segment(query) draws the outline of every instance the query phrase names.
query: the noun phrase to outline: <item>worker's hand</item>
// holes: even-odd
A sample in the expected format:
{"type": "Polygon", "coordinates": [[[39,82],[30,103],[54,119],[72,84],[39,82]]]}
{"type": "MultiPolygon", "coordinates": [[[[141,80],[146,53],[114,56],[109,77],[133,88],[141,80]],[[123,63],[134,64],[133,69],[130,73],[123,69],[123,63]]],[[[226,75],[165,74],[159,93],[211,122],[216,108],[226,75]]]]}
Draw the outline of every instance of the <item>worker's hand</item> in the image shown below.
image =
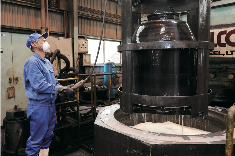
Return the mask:
{"type": "Polygon", "coordinates": [[[67,87],[67,89],[63,91],[67,97],[71,97],[74,96],[74,90],[69,87],[67,87]]]}
{"type": "Polygon", "coordinates": [[[58,88],[58,92],[62,92],[63,90],[67,89],[67,86],[65,86],[59,85],[58,88]]]}

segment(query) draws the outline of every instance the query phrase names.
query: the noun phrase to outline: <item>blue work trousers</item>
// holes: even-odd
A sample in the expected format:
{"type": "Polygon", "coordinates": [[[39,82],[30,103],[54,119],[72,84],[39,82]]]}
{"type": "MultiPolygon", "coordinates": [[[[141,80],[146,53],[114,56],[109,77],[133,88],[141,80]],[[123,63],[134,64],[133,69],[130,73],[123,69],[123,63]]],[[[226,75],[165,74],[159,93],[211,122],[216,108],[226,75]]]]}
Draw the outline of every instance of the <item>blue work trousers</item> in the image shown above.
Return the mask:
{"type": "Polygon", "coordinates": [[[39,154],[40,150],[41,149],[45,149],[49,148],[49,146],[54,135],[53,131],[55,127],[56,119],[56,114],[55,105],[53,105],[49,104],[48,106],[44,106],[28,104],[27,107],[27,118],[29,119],[30,123],[30,136],[27,141],[26,145],[26,149],[25,151],[27,155],[28,156],[35,156],[39,154]]]}

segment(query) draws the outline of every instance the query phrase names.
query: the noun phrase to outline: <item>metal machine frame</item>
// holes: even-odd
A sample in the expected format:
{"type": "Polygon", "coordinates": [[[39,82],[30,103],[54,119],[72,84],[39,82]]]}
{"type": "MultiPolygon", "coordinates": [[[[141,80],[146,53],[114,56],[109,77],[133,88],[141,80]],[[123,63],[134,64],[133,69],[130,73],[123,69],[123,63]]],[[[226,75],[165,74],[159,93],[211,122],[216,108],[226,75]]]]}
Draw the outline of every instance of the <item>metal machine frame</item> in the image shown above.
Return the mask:
{"type": "Polygon", "coordinates": [[[199,112],[203,113],[203,115],[208,115],[208,103],[210,102],[211,92],[208,93],[208,85],[209,63],[209,49],[213,49],[214,47],[213,43],[210,43],[210,0],[177,0],[179,1],[171,0],[121,0],[122,16],[122,45],[118,46],[118,51],[122,53],[122,70],[123,74],[122,95],[120,107],[123,112],[131,114],[133,113],[133,103],[137,103],[145,105],[155,105],[156,107],[155,101],[161,101],[159,106],[191,106],[192,111],[191,112],[191,117],[197,117],[199,112]],[[193,96],[170,96],[172,97],[140,95],[133,94],[132,90],[133,84],[133,74],[132,72],[134,67],[132,61],[133,50],[154,49],[172,49],[174,48],[195,48],[197,51],[197,95],[193,96]],[[160,43],[158,42],[132,43],[132,37],[135,30],[141,21],[141,14],[153,14],[155,11],[160,12],[169,10],[169,6],[173,7],[175,12],[183,12],[187,11],[187,21],[197,41],[195,42],[187,41],[189,42],[176,41],[160,43]]]}

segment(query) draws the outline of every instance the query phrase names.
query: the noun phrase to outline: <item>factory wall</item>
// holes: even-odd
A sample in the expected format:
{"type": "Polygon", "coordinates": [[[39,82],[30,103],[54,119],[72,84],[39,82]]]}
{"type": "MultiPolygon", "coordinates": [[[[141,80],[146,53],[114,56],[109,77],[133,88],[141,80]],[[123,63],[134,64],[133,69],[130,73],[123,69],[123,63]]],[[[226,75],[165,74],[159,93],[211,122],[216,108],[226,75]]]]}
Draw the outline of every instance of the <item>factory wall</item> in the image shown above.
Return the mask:
{"type": "MultiPolygon", "coordinates": [[[[235,0],[221,0],[223,1],[212,2],[211,5],[211,19],[210,23],[212,30],[214,26],[230,24],[234,24],[235,26],[235,17],[234,19],[235,11],[234,13],[235,7],[235,0]]],[[[186,13],[182,13],[180,19],[181,17],[181,20],[187,21],[187,15],[186,13]]]]}
{"type": "Polygon", "coordinates": [[[23,69],[24,65],[27,60],[32,54],[32,53],[29,48],[27,48],[25,44],[28,37],[28,35],[15,33],[1,32],[1,47],[3,51],[0,56],[1,58],[1,126],[3,123],[3,119],[6,115],[6,111],[10,109],[13,109],[15,105],[17,105],[22,108],[26,108],[27,104],[27,100],[26,95],[24,88],[23,73],[23,69]]]}
{"type": "Polygon", "coordinates": [[[234,13],[235,7],[235,0],[221,0],[223,1],[213,2],[211,5],[212,9],[211,10],[211,26],[221,25],[230,24],[235,24],[235,18],[234,20],[235,11],[234,13]]]}
{"type": "MultiPolygon", "coordinates": [[[[12,3],[4,1],[1,1],[1,28],[12,28],[20,30],[27,30],[40,31],[41,29],[41,16],[40,5],[34,4],[30,4],[26,5],[25,3],[12,3]]],[[[59,10],[51,10],[51,8],[48,12],[49,20],[49,29],[51,33],[62,34],[64,33],[64,12],[59,10]]]]}
{"type": "Polygon", "coordinates": [[[235,12],[235,0],[225,0],[216,2],[212,5],[211,16],[211,36],[210,41],[215,43],[215,47],[213,51],[210,52],[209,69],[209,86],[212,90],[212,101],[211,105],[221,106],[226,108],[231,106],[235,101],[234,95],[235,91],[234,81],[235,69],[235,52],[234,54],[235,49],[235,45],[233,44],[235,41],[235,18],[234,20],[235,12]]]}
{"type": "MultiPolygon", "coordinates": [[[[96,37],[100,37],[102,25],[102,16],[104,9],[105,0],[78,0],[78,27],[78,31],[79,35],[89,36],[96,37]]],[[[104,27],[103,38],[116,39],[121,39],[121,8],[119,7],[117,2],[109,1],[107,1],[106,18],[104,27]]]]}
{"type": "Polygon", "coordinates": [[[231,51],[235,50],[235,46],[232,44],[235,40],[235,34],[234,36],[235,28],[235,17],[234,19],[235,13],[235,0],[223,0],[225,1],[220,1],[212,3],[211,14],[211,26],[210,41],[215,43],[214,51],[210,53],[210,57],[213,58],[217,57],[222,58],[235,58],[235,54],[234,56],[232,51],[232,54],[231,51]]]}

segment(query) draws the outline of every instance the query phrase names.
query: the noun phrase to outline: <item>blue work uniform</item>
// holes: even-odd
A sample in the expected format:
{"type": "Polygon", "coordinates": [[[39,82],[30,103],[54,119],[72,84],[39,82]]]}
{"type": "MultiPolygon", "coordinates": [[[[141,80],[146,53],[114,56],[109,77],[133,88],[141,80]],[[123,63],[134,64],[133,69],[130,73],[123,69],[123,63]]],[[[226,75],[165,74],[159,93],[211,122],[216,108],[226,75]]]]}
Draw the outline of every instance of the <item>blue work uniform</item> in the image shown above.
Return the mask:
{"type": "Polygon", "coordinates": [[[26,149],[25,151],[27,155],[38,155],[40,149],[45,149],[49,148],[49,146],[54,135],[53,132],[55,126],[56,120],[56,112],[54,103],[56,99],[58,90],[58,86],[59,84],[57,80],[54,75],[54,70],[53,66],[50,61],[44,58],[43,60],[41,56],[34,52],[32,56],[28,60],[25,64],[23,73],[26,93],[28,99],[27,112],[27,117],[30,122],[30,136],[27,141],[26,145],[26,149]]]}

